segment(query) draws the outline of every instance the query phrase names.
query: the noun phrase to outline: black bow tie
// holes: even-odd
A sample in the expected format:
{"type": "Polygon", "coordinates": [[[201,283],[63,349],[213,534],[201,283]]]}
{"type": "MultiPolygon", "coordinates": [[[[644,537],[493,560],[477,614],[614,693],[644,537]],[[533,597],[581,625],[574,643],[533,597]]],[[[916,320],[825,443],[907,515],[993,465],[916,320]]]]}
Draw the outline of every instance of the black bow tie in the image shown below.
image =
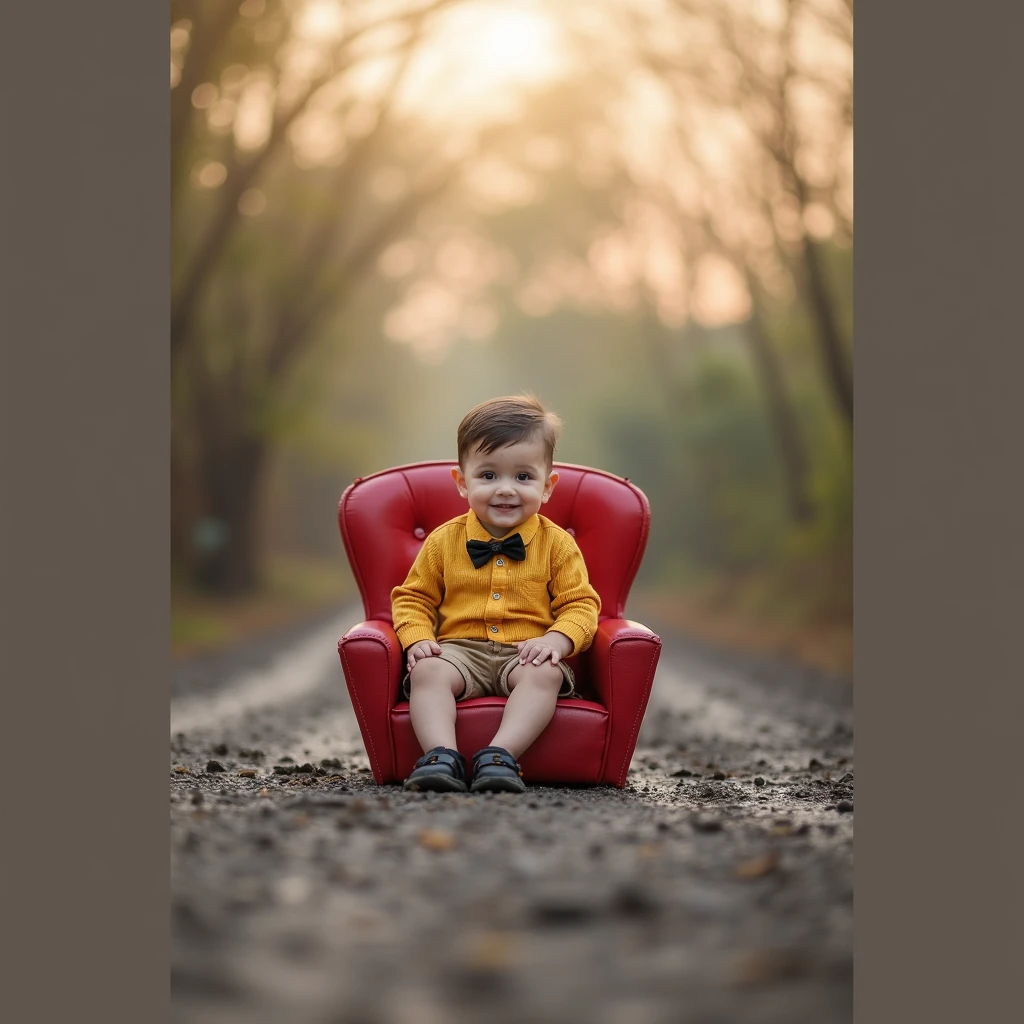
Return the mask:
{"type": "Polygon", "coordinates": [[[517,560],[526,560],[526,548],[521,536],[518,532],[502,540],[493,540],[489,542],[474,540],[467,540],[466,544],[468,552],[476,568],[482,567],[494,555],[500,553],[517,560]]]}

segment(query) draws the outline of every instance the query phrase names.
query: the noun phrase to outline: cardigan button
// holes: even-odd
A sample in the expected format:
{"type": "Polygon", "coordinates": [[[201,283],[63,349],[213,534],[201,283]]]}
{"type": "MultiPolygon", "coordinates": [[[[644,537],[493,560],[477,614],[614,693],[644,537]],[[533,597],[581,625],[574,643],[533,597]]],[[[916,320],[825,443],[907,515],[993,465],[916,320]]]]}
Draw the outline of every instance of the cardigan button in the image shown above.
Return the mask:
{"type": "Polygon", "coordinates": [[[490,628],[490,629],[492,633],[497,633],[498,631],[498,627],[493,625],[490,628]]]}
{"type": "Polygon", "coordinates": [[[494,563],[498,566],[502,566],[505,564],[504,563],[503,559],[499,558],[494,563]]]}

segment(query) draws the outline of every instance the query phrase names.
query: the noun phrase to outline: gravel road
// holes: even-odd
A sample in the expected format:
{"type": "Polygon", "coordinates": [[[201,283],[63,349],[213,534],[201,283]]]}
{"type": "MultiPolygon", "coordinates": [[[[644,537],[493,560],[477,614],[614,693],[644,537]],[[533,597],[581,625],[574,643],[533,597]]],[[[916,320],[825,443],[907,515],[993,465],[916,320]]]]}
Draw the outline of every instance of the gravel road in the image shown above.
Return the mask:
{"type": "Polygon", "coordinates": [[[851,685],[788,666],[714,651],[659,629],[665,646],[626,789],[535,787],[522,796],[410,794],[372,782],[336,654],[336,640],[362,613],[348,608],[240,650],[177,665],[172,684],[170,764],[172,1019],[176,1024],[550,1024],[836,1024],[852,1020],[853,731],[851,685]]]}

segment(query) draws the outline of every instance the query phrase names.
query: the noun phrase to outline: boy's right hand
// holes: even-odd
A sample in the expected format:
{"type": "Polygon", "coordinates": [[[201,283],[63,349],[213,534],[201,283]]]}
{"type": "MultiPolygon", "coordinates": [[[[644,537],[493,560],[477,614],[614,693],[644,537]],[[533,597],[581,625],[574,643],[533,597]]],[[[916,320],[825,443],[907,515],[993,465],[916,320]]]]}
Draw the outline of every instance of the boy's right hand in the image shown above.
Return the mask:
{"type": "Polygon", "coordinates": [[[441,652],[441,648],[435,641],[425,640],[412,645],[406,652],[408,671],[411,672],[417,661],[430,657],[439,655],[441,652]]]}

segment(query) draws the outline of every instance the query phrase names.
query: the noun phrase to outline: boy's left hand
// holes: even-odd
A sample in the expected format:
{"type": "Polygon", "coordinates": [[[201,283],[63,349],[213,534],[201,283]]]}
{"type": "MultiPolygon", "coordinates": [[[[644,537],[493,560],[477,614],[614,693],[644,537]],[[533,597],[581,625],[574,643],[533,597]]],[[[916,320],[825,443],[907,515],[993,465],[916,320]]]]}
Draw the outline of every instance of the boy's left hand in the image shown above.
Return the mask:
{"type": "Polygon", "coordinates": [[[535,665],[541,664],[549,658],[554,666],[572,653],[573,647],[572,641],[564,634],[557,631],[551,631],[540,637],[518,642],[520,665],[530,662],[535,665]]]}

